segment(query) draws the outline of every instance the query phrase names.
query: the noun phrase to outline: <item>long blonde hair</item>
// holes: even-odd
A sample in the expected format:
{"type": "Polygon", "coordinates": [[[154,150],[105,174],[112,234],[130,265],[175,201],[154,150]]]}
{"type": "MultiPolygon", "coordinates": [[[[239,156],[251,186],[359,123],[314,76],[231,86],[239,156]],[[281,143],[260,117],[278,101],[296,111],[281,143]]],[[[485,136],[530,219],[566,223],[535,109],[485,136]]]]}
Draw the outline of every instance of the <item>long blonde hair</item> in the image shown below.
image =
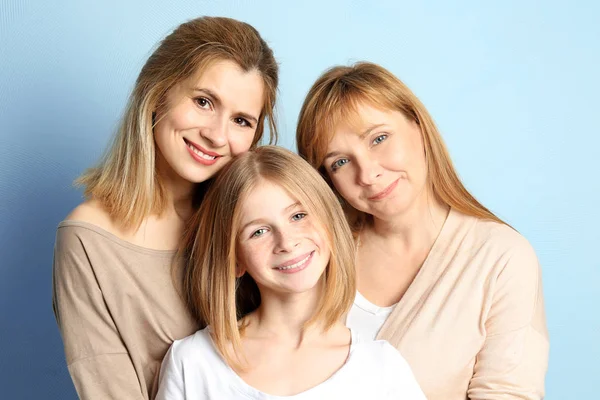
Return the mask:
{"type": "Polygon", "coordinates": [[[124,228],[137,227],[145,217],[153,213],[161,214],[166,205],[167,193],[156,173],[156,152],[153,134],[153,112],[165,107],[167,91],[179,83],[200,74],[216,61],[227,60],[235,62],[244,71],[257,70],[262,76],[265,88],[264,104],[257,126],[252,148],[260,141],[263,135],[266,117],[269,123],[270,143],[276,142],[277,134],[274,111],[278,81],[278,67],[271,49],[251,25],[233,19],[217,17],[201,17],[182,24],[164,39],[145,63],[137,79],[124,115],[112,144],[98,165],[88,170],[76,180],[76,184],[83,186],[86,198],[94,198],[100,200],[113,219],[120,222],[124,228]]]}
{"type": "Polygon", "coordinates": [[[294,153],[276,146],[263,146],[239,156],[222,169],[207,194],[201,206],[192,219],[183,241],[183,294],[189,309],[201,325],[210,325],[216,347],[230,364],[240,367],[241,341],[244,326],[239,324],[239,320],[260,306],[260,293],[256,284],[248,274],[236,279],[236,247],[241,221],[240,208],[248,194],[260,183],[266,181],[280,186],[301,203],[317,226],[321,225],[331,251],[331,257],[324,273],[322,296],[313,317],[307,322],[306,326],[317,323],[326,330],[332,326],[349,310],[355,294],[354,245],[351,231],[337,198],[327,184],[311,166],[294,153]],[[228,351],[228,345],[232,346],[233,352],[228,351]]]}
{"type": "MultiPolygon", "coordinates": [[[[297,130],[297,142],[298,152],[333,186],[323,166],[323,162],[335,128],[341,120],[355,120],[357,116],[357,106],[362,102],[387,110],[399,111],[408,119],[418,124],[422,135],[428,173],[428,183],[432,193],[443,203],[467,215],[503,223],[505,223],[475,199],[464,186],[457,174],[442,138],[433,120],[425,107],[407,86],[389,71],[379,65],[367,62],[360,62],[350,66],[335,66],[323,73],[313,85],[307,95],[300,112],[297,130]]],[[[361,228],[367,216],[355,209],[341,198],[338,194],[354,231],[361,228]]]]}

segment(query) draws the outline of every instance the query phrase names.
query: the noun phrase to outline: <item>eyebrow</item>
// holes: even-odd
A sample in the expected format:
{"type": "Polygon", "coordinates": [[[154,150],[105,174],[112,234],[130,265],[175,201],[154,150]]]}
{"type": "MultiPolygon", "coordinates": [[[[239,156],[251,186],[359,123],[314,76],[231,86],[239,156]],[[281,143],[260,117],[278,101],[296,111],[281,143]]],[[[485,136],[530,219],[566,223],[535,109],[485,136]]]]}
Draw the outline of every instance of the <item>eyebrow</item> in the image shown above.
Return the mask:
{"type": "MultiPolygon", "coordinates": [[[[366,129],[360,134],[359,133],[359,137],[361,140],[363,139],[367,136],[374,130],[386,125],[383,123],[379,124],[374,124],[370,126],[366,129]]],[[[323,159],[323,160],[327,160],[328,158],[340,155],[341,153],[336,151],[332,151],[332,152],[327,153],[323,159]]]]}
{"type": "Polygon", "coordinates": [[[359,135],[360,139],[363,139],[371,133],[372,131],[385,125],[384,123],[379,123],[381,124],[374,124],[367,128],[363,133],[359,135]]]}
{"type": "MultiPolygon", "coordinates": [[[[196,92],[200,92],[205,94],[212,98],[212,100],[216,103],[220,105],[222,105],[222,101],[220,97],[213,91],[209,89],[205,88],[194,88],[193,91],[196,92]]],[[[256,125],[258,122],[258,118],[248,113],[244,112],[237,112],[236,114],[244,118],[253,121],[256,125]]]]}
{"type": "MultiPolygon", "coordinates": [[[[252,225],[257,225],[262,223],[266,220],[259,218],[254,220],[253,220],[243,225],[239,232],[242,232],[252,225]]],[[[300,202],[294,202],[294,203],[290,205],[283,210],[282,214],[284,214],[300,206],[300,202]]]]}

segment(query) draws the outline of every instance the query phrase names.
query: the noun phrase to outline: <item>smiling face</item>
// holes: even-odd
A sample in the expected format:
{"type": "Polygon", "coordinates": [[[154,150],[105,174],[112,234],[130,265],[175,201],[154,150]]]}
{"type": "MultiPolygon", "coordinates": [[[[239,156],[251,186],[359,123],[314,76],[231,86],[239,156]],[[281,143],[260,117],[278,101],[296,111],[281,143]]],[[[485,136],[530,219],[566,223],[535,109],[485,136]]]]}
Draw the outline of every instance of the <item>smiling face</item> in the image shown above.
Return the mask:
{"type": "Polygon", "coordinates": [[[327,148],[327,153],[323,166],[339,194],[354,208],[380,219],[387,219],[407,211],[414,203],[426,197],[427,169],[421,133],[418,124],[407,119],[401,112],[378,109],[363,103],[357,106],[358,124],[340,123],[335,129],[333,137],[327,148]]]}
{"type": "Polygon", "coordinates": [[[302,293],[315,289],[330,259],[330,250],[319,223],[313,215],[285,190],[280,186],[263,180],[254,188],[244,200],[240,210],[241,219],[240,224],[241,229],[237,241],[238,275],[240,276],[247,272],[256,282],[263,297],[268,292],[281,294],[302,293]]]}
{"type": "Polygon", "coordinates": [[[165,110],[157,110],[154,134],[156,145],[158,150],[159,168],[166,168],[184,180],[193,183],[200,183],[210,178],[235,156],[249,150],[253,140],[264,102],[264,83],[260,73],[256,70],[245,72],[233,61],[219,61],[212,64],[197,78],[187,80],[173,87],[167,94],[165,110]]]}

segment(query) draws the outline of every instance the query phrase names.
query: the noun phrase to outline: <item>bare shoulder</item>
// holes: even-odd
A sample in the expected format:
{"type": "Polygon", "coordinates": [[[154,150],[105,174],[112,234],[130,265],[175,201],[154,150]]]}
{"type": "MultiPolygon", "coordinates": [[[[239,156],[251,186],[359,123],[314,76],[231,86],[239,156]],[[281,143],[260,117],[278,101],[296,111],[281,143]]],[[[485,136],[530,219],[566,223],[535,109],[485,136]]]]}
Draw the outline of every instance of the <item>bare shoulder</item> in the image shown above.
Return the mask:
{"type": "Polygon", "coordinates": [[[110,215],[100,201],[92,199],[85,201],[74,208],[71,212],[65,219],[67,221],[78,221],[92,224],[114,234],[118,234],[119,230],[113,221],[110,215]]]}

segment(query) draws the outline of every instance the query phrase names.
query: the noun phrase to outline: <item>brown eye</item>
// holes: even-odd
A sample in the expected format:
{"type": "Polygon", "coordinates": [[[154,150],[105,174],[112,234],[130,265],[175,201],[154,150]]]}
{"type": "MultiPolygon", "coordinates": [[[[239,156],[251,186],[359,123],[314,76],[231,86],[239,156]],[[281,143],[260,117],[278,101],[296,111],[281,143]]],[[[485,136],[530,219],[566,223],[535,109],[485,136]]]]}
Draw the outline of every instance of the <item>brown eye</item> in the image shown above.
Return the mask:
{"type": "Polygon", "coordinates": [[[244,127],[251,127],[251,124],[245,119],[241,117],[236,117],[238,118],[234,118],[234,122],[238,125],[244,127]]]}
{"type": "Polygon", "coordinates": [[[210,109],[211,103],[209,102],[211,101],[204,97],[198,97],[200,98],[196,98],[195,100],[199,107],[205,109],[210,109]]]}

